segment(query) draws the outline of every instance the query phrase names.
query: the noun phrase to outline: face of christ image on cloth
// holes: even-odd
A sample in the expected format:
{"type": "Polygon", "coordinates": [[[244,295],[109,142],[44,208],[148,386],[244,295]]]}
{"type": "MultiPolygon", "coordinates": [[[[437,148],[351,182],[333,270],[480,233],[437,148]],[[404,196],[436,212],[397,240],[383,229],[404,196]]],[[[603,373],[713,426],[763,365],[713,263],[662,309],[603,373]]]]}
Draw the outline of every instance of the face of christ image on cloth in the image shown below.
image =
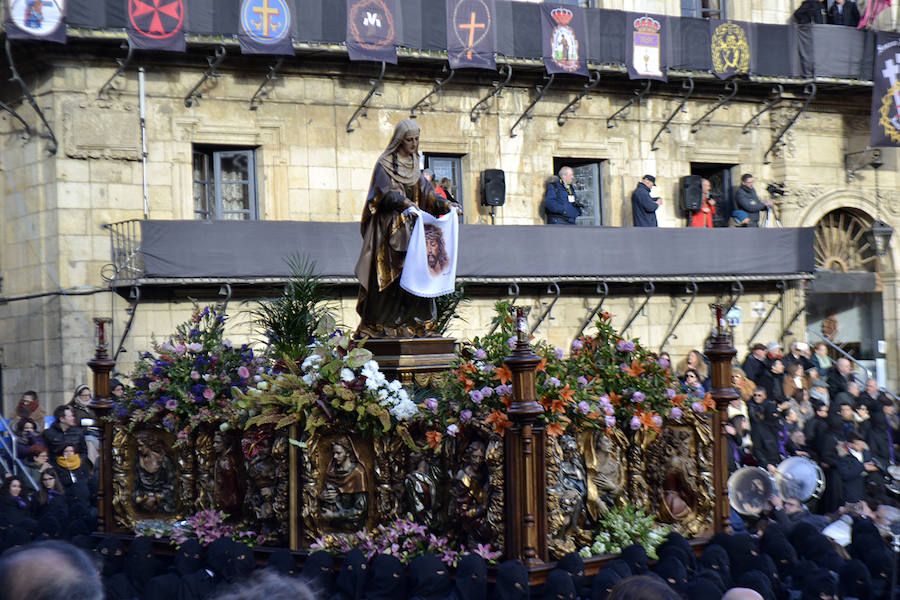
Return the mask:
{"type": "Polygon", "coordinates": [[[446,270],[449,265],[450,261],[445,245],[442,230],[437,226],[427,223],[424,227],[426,246],[426,250],[429,273],[433,276],[439,276],[446,270]]]}

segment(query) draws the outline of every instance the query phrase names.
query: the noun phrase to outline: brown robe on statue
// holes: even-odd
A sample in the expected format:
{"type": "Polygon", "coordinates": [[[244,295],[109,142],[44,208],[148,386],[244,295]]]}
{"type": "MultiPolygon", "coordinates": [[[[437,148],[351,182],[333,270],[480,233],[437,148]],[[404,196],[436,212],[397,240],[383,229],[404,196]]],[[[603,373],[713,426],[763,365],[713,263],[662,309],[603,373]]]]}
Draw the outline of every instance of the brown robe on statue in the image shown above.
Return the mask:
{"type": "Polygon", "coordinates": [[[362,246],[355,272],[360,283],[357,310],[361,318],[358,334],[376,337],[403,337],[427,335],[436,316],[434,299],[414,296],[401,288],[399,282],[415,216],[402,213],[412,205],[437,217],[448,212],[450,203],[436,195],[431,183],[421,177],[416,156],[402,157],[396,151],[407,134],[420,132],[418,126],[414,121],[407,119],[397,123],[392,140],[375,165],[368,195],[361,219],[362,246]]]}

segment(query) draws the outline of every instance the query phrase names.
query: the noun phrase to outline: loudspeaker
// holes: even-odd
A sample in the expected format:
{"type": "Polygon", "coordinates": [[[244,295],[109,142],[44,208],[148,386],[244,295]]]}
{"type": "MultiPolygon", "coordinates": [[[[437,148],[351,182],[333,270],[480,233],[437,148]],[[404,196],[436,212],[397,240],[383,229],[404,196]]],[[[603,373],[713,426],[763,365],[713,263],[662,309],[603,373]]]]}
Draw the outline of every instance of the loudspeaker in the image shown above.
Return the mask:
{"type": "Polygon", "coordinates": [[[481,176],[481,202],[482,206],[503,206],[505,202],[505,174],[503,170],[495,169],[487,169],[482,171],[481,176]]]}
{"type": "Polygon", "coordinates": [[[694,213],[702,210],[702,178],[696,175],[682,176],[681,185],[681,196],[683,209],[689,213],[694,213]]]}

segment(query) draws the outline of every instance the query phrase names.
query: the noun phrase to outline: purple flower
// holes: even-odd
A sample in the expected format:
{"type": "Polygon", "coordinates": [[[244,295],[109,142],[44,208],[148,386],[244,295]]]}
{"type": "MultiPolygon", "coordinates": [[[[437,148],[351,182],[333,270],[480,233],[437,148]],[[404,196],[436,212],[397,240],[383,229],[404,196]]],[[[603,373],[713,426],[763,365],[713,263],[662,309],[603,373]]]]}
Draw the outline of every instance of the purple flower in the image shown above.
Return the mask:
{"type": "Polygon", "coordinates": [[[165,404],[166,409],[173,411],[177,408],[178,404],[176,400],[174,399],[169,399],[165,404]]]}
{"type": "Polygon", "coordinates": [[[484,398],[488,398],[492,396],[494,392],[493,388],[489,386],[484,386],[480,391],[483,397],[484,398]]]}
{"type": "Polygon", "coordinates": [[[620,340],[617,344],[617,348],[620,352],[631,353],[635,348],[634,342],[624,340],[620,340]]]}
{"type": "Polygon", "coordinates": [[[187,346],[187,350],[196,353],[200,352],[203,348],[201,344],[197,342],[193,342],[187,346]]]}
{"type": "Polygon", "coordinates": [[[198,380],[202,377],[198,371],[194,370],[195,371],[191,371],[190,376],[193,380],[198,380]]]}
{"type": "Polygon", "coordinates": [[[638,416],[633,416],[630,421],[629,425],[632,430],[636,430],[641,428],[642,425],[640,420],[638,416]]]}
{"type": "Polygon", "coordinates": [[[495,393],[500,396],[507,396],[510,392],[510,386],[505,384],[501,384],[494,388],[495,393]]]}
{"type": "Polygon", "coordinates": [[[658,415],[654,415],[651,420],[652,420],[653,426],[658,428],[662,426],[663,422],[662,418],[658,415]]]}
{"type": "Polygon", "coordinates": [[[614,427],[616,423],[616,419],[615,416],[609,415],[605,417],[605,422],[608,428],[609,427],[614,427]]]}
{"type": "Polygon", "coordinates": [[[621,371],[623,371],[624,373],[625,370],[630,368],[630,366],[624,363],[620,363],[619,367],[621,371]]]}
{"type": "Polygon", "coordinates": [[[182,344],[178,344],[180,345],[175,346],[175,353],[179,355],[183,354],[186,350],[186,346],[182,344]]]}
{"type": "Polygon", "coordinates": [[[438,402],[434,397],[428,398],[424,401],[425,407],[433,413],[436,413],[438,406],[438,402]]]}
{"type": "Polygon", "coordinates": [[[517,342],[517,338],[516,336],[512,336],[507,340],[507,344],[510,349],[514,349],[516,346],[517,342]]]}
{"type": "Polygon", "coordinates": [[[670,361],[664,358],[661,358],[657,361],[660,366],[664,368],[668,368],[670,365],[670,361]]]}
{"type": "Polygon", "coordinates": [[[455,437],[458,432],[458,426],[455,424],[451,424],[447,427],[446,431],[447,435],[452,436],[450,437],[455,437]]]}
{"type": "Polygon", "coordinates": [[[471,399],[473,403],[479,404],[483,401],[483,394],[478,390],[473,390],[469,392],[469,394],[471,399]]]}
{"type": "Polygon", "coordinates": [[[564,352],[561,348],[556,348],[554,351],[555,356],[557,360],[562,360],[564,357],[564,352]]]}
{"type": "Polygon", "coordinates": [[[471,419],[472,415],[472,411],[467,409],[460,412],[459,418],[461,422],[465,422],[471,419]]]}
{"type": "Polygon", "coordinates": [[[576,381],[582,387],[587,385],[588,383],[587,379],[583,376],[579,376],[576,381]]]}
{"type": "Polygon", "coordinates": [[[631,401],[634,403],[639,403],[644,401],[645,397],[645,396],[642,392],[638,391],[637,391],[632,394],[631,401]]]}
{"type": "Polygon", "coordinates": [[[670,412],[670,417],[675,420],[680,420],[682,416],[682,411],[681,409],[677,407],[673,407],[670,412]]]}
{"type": "Polygon", "coordinates": [[[494,370],[494,366],[490,364],[486,364],[481,368],[482,372],[489,373],[490,373],[494,370]]]}
{"type": "Polygon", "coordinates": [[[578,403],[577,407],[579,411],[583,414],[587,414],[590,410],[590,408],[589,404],[585,401],[582,401],[578,403]]]}
{"type": "Polygon", "coordinates": [[[558,378],[551,376],[548,381],[549,385],[553,387],[558,387],[562,384],[558,378]]]}
{"type": "Polygon", "coordinates": [[[671,400],[675,398],[676,394],[675,390],[669,388],[665,390],[665,395],[667,399],[671,400]]]}
{"type": "Polygon", "coordinates": [[[694,412],[700,413],[704,412],[704,408],[702,404],[696,401],[692,403],[691,407],[694,412]]]}
{"type": "Polygon", "coordinates": [[[573,351],[577,351],[582,350],[584,346],[583,342],[579,340],[576,340],[572,342],[571,347],[573,351]]]}
{"type": "Polygon", "coordinates": [[[238,374],[241,379],[245,379],[249,377],[250,373],[249,369],[245,366],[241,365],[237,370],[238,374]]]}
{"type": "Polygon", "coordinates": [[[475,360],[483,360],[487,358],[487,353],[482,349],[480,348],[475,351],[474,356],[475,360]]]}

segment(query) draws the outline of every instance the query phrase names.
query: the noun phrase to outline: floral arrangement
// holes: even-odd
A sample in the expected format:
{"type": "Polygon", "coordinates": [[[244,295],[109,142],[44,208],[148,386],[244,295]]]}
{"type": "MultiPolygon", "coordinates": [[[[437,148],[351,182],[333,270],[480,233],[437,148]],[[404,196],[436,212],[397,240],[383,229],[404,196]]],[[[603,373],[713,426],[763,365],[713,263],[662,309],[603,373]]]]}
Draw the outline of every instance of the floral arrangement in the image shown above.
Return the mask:
{"type": "Polygon", "coordinates": [[[369,559],[378,554],[387,554],[395,556],[404,564],[411,562],[413,558],[426,554],[435,554],[448,566],[456,566],[459,558],[469,552],[481,555],[487,562],[494,563],[503,553],[491,550],[490,544],[478,544],[476,548],[468,550],[462,545],[457,550],[447,537],[439,537],[429,532],[426,527],[407,519],[399,519],[387,525],[379,525],[372,531],[364,530],[345,536],[326,535],[317,539],[310,549],[317,550],[324,550],[335,553],[343,553],[357,547],[364,552],[369,559]]]}
{"type": "Polygon", "coordinates": [[[253,350],[246,344],[235,348],[224,336],[226,316],[210,306],[201,309],[196,305],[190,320],[178,326],[175,334],[168,340],[160,344],[154,341],[152,352],[142,353],[131,377],[133,384],[126,392],[113,413],[116,418],[127,420],[130,429],[139,424],[157,423],[169,431],[177,432],[176,444],[183,443],[200,423],[220,420],[231,413],[233,389],[245,390],[256,372],[261,369],[264,359],[254,356],[253,350]]]}
{"type": "Polygon", "coordinates": [[[146,520],[135,523],[135,535],[141,537],[151,537],[155,539],[169,538],[172,534],[174,530],[173,525],[169,522],[158,520],[146,520]]]}
{"type": "Polygon", "coordinates": [[[225,523],[229,515],[221,511],[206,509],[198,512],[184,520],[173,524],[158,520],[149,520],[136,523],[135,528],[135,535],[159,539],[168,538],[169,543],[179,547],[191,538],[196,538],[204,548],[220,537],[228,537],[237,542],[247,543],[251,547],[264,542],[264,537],[238,526],[225,523]]]}
{"type": "Polygon", "coordinates": [[[397,430],[411,443],[405,427],[405,423],[419,416],[419,409],[398,380],[387,380],[370,351],[338,330],[310,345],[310,352],[300,364],[289,362],[284,363],[285,371],[271,371],[257,376],[258,382],[245,391],[236,391],[238,417],[246,427],[273,424],[278,428],[302,422],[307,433],[313,434],[317,428],[328,423],[359,431],[375,430],[383,432],[397,430]]]}
{"type": "Polygon", "coordinates": [[[599,521],[593,544],[583,547],[578,553],[583,557],[620,553],[623,549],[633,544],[640,544],[645,548],[649,557],[657,559],[656,550],[670,530],[668,526],[657,523],[655,517],[646,513],[643,508],[637,508],[629,504],[623,507],[612,507],[599,521]]]}

